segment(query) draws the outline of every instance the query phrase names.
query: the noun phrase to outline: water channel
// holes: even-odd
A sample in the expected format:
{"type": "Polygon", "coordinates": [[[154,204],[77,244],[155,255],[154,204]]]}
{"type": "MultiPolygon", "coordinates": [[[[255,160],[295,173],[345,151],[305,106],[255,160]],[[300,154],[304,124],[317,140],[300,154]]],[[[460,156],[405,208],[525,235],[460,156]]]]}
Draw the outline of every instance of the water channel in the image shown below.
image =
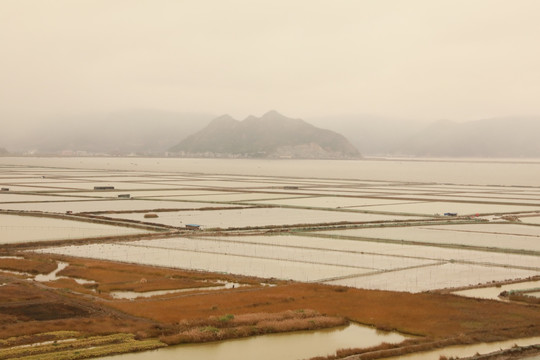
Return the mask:
{"type": "Polygon", "coordinates": [[[454,292],[454,294],[462,296],[478,298],[497,300],[502,300],[499,298],[499,294],[504,291],[511,291],[531,289],[540,287],[540,281],[530,281],[528,282],[523,282],[492,287],[478,288],[458,291],[454,292]]]}
{"type": "Polygon", "coordinates": [[[395,333],[381,332],[369,327],[352,324],[348,326],[325,330],[296,332],[284,334],[273,334],[211,343],[180,345],[146,352],[125,354],[100,358],[106,360],[130,360],[151,359],[160,360],[193,359],[218,360],[240,360],[244,359],[273,360],[277,359],[284,360],[296,360],[332,354],[337,350],[347,348],[375,346],[383,342],[392,343],[398,343],[405,340],[405,336],[395,333]]]}
{"type": "Polygon", "coordinates": [[[429,351],[388,358],[386,359],[397,360],[438,360],[441,356],[445,356],[448,358],[461,358],[473,356],[477,353],[482,354],[487,354],[504,349],[509,349],[515,345],[520,346],[526,346],[540,344],[540,337],[531,337],[529,338],[517,339],[501,341],[489,343],[484,343],[469,345],[457,345],[429,351]]]}

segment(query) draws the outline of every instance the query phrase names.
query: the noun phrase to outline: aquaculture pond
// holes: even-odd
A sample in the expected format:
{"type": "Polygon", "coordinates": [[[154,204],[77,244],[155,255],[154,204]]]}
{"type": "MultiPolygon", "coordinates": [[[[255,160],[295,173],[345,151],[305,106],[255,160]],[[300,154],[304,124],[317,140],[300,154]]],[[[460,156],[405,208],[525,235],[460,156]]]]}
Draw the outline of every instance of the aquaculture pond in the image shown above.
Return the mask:
{"type": "MultiPolygon", "coordinates": [[[[532,338],[515,339],[488,343],[484,343],[468,345],[463,345],[451,346],[440,349],[429,351],[387,358],[385,359],[398,360],[434,360],[441,359],[443,356],[449,359],[454,358],[454,359],[474,356],[477,354],[487,354],[504,349],[509,349],[516,345],[519,346],[525,346],[534,345],[540,343],[540,337],[530,337],[532,338]]],[[[530,360],[535,360],[539,358],[535,357],[530,360]]]]}
{"type": "Polygon", "coordinates": [[[482,248],[496,248],[514,250],[524,250],[540,252],[540,227],[534,226],[506,224],[496,224],[478,223],[476,224],[443,226],[445,225],[429,226],[407,227],[357,229],[349,230],[326,231],[323,233],[331,235],[343,235],[353,237],[398,240],[431,244],[436,245],[441,244],[482,248]]]}
{"type": "Polygon", "coordinates": [[[100,358],[104,360],[139,360],[151,358],[157,360],[195,359],[216,360],[250,360],[254,359],[267,360],[297,360],[320,356],[335,354],[336,350],[346,348],[375,346],[384,342],[391,343],[399,343],[407,338],[403,335],[393,332],[381,332],[369,327],[352,324],[348,326],[334,329],[266,335],[227,341],[202,344],[182,345],[165,348],[147,352],[128,354],[100,358]]]}
{"type": "MultiPolygon", "coordinates": [[[[501,285],[500,286],[486,287],[470,289],[453,292],[454,294],[462,296],[487,299],[502,300],[499,298],[499,294],[504,291],[516,291],[532,289],[540,289],[540,280],[538,281],[532,281],[501,285]]],[[[527,293],[527,295],[531,296],[535,293],[527,293]]]]}
{"type": "Polygon", "coordinates": [[[148,233],[151,231],[126,227],[86,222],[43,217],[14,215],[0,214],[0,227],[2,234],[0,239],[0,243],[5,244],[17,243],[33,241],[40,241],[61,240],[83,238],[109,236],[115,236],[148,233]]]}
{"type": "Polygon", "coordinates": [[[335,239],[313,238],[306,236],[223,236],[219,237],[174,237],[166,239],[144,240],[116,243],[56,247],[39,250],[43,252],[170,267],[257,276],[267,278],[291,279],[301,281],[313,281],[362,288],[418,292],[428,290],[466,286],[482,283],[534,276],[539,273],[537,256],[457,249],[438,248],[429,246],[394,244],[335,239]]]}
{"type": "MultiPolygon", "coordinates": [[[[143,213],[128,213],[107,215],[114,218],[136,220],[176,226],[182,223],[191,223],[200,224],[207,228],[219,228],[269,226],[305,224],[351,222],[368,222],[410,219],[408,217],[393,215],[369,214],[348,212],[279,208],[261,208],[255,207],[239,209],[233,209],[232,205],[224,204],[207,204],[208,207],[231,207],[231,209],[222,209],[210,211],[194,211],[160,212],[158,218],[150,219],[145,219],[143,213]]],[[[195,205],[193,207],[199,206],[198,203],[184,203],[195,205]]]]}
{"type": "MultiPolygon", "coordinates": [[[[448,290],[530,278],[539,275],[540,162],[495,162],[399,160],[347,161],[272,161],[255,159],[59,158],[5,158],[0,166],[2,187],[12,188],[0,194],[0,208],[11,217],[0,216],[3,242],[39,241],[139,234],[144,231],[126,227],[58,219],[68,212],[94,212],[112,224],[135,225],[131,220],[181,227],[182,232],[162,232],[138,239],[113,238],[44,247],[32,251],[163,267],[209,271],[227,277],[222,273],[261,277],[255,283],[243,282],[240,277],[230,276],[229,283],[213,283],[203,289],[188,287],[171,290],[167,287],[120,287],[111,290],[107,303],[142,309],[151,302],[166,302],[186,298],[193,299],[196,293],[205,298],[244,294],[265,288],[258,283],[275,282],[272,278],[341,285],[335,288],[317,285],[286,284],[336,290],[341,301],[351,287],[406,292],[425,292],[444,288],[448,290]],[[20,214],[46,212],[20,225],[23,217],[6,210],[15,210],[20,214]],[[202,231],[182,231],[187,223],[203,224],[202,231]],[[114,186],[114,191],[94,191],[94,186],[114,186]],[[460,216],[443,216],[447,211],[460,216]],[[130,198],[117,198],[128,193],[130,198]]],[[[352,325],[346,328],[276,335],[199,345],[184,345],[147,353],[124,355],[112,359],[169,358],[239,359],[244,353],[246,358],[299,359],[332,354],[339,348],[372,346],[385,342],[401,341],[405,338],[397,333],[397,339],[352,325]]],[[[22,276],[38,280],[31,283],[41,287],[72,285],[90,298],[96,294],[89,291],[98,284],[74,277],[67,279],[69,258],[61,256],[57,269],[41,275],[12,274],[18,279],[22,276]],[[73,282],[89,286],[83,290],[73,282]]],[[[406,296],[443,298],[476,304],[480,301],[430,293],[406,296]]],[[[483,301],[494,306],[524,308],[520,305],[483,301]]],[[[479,348],[465,346],[465,354],[474,354],[479,348]]],[[[6,248],[6,255],[15,255],[17,249],[6,248]]],[[[2,279],[0,286],[10,288],[9,281],[2,279]]],[[[275,303],[281,306],[294,307],[296,303],[275,303]]],[[[436,360],[442,352],[427,355],[436,360]]],[[[497,316],[505,311],[493,311],[489,316],[497,316]]],[[[364,317],[366,323],[378,323],[364,317]]],[[[449,316],[444,322],[455,321],[449,316]]],[[[214,309],[213,303],[204,309],[214,309]]]]}

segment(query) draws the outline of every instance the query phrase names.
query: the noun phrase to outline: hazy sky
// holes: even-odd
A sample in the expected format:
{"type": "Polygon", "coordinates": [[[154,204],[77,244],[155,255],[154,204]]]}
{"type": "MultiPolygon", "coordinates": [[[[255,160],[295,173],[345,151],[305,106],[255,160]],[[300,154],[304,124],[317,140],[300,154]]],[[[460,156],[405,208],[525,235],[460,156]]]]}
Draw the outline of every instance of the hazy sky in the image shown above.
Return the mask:
{"type": "Polygon", "coordinates": [[[0,0],[0,122],[11,125],[13,120],[46,117],[57,114],[70,114],[140,108],[221,114],[228,113],[238,118],[275,109],[289,116],[302,118],[336,114],[370,114],[408,118],[470,120],[495,116],[540,114],[540,0],[271,0],[0,0]]]}

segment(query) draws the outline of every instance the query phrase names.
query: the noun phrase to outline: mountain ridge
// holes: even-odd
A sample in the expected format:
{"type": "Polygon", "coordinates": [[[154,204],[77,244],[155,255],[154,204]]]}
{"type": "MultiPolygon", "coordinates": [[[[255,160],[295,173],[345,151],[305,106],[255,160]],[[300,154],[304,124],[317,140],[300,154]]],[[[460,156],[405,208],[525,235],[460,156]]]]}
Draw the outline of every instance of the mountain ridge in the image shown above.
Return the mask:
{"type": "MultiPolygon", "coordinates": [[[[302,119],[288,119],[283,131],[271,140],[261,142],[262,149],[254,149],[248,139],[261,138],[270,132],[269,124],[280,125],[284,116],[275,111],[270,111],[259,117],[251,115],[240,121],[229,115],[216,116],[202,113],[184,113],[147,109],[130,109],[114,112],[73,114],[35,120],[18,129],[6,128],[0,133],[0,145],[10,151],[0,151],[1,156],[32,155],[92,156],[172,156],[179,155],[168,151],[182,140],[194,134],[212,123],[215,140],[221,135],[221,148],[215,154],[227,154],[239,140],[225,142],[224,138],[233,139],[234,135],[243,134],[242,144],[244,155],[234,155],[240,157],[250,153],[254,156],[296,157],[331,157],[328,153],[329,145],[322,141],[324,129],[346,135],[348,141],[364,156],[447,157],[508,158],[540,158],[540,116],[512,116],[483,119],[465,122],[446,120],[432,121],[401,118],[390,118],[367,114],[330,116],[307,118],[307,123],[320,129],[319,138],[305,139],[314,130],[302,119]],[[279,151],[270,148],[272,142],[283,142],[279,151]],[[302,133],[289,141],[284,141],[294,132],[302,133]],[[303,145],[293,142],[300,139],[303,145]]],[[[198,156],[213,156],[201,148],[198,156]]],[[[344,155],[334,154],[338,158],[344,155]]]]}
{"type": "Polygon", "coordinates": [[[331,124],[333,130],[346,134],[349,140],[366,156],[442,157],[516,158],[540,158],[540,116],[517,116],[495,117],[463,122],[448,120],[431,121],[410,119],[388,118],[364,114],[366,115],[347,115],[313,118],[307,119],[316,125],[325,124],[331,124]]]}
{"type": "Polygon", "coordinates": [[[540,157],[540,117],[510,117],[506,118],[494,118],[478,120],[462,123],[447,121],[440,121],[432,124],[392,149],[391,153],[412,156],[441,157],[483,157],[487,158],[506,157],[512,158],[531,157],[540,157]]]}
{"type": "Polygon", "coordinates": [[[189,136],[169,149],[170,152],[196,156],[259,157],[280,158],[284,157],[301,158],[359,158],[361,153],[342,135],[332,131],[318,128],[300,119],[287,118],[273,109],[259,117],[251,115],[240,121],[234,119],[228,115],[223,115],[211,121],[208,126],[196,133],[189,136]]]}
{"type": "Polygon", "coordinates": [[[181,139],[204,127],[215,116],[201,113],[184,113],[147,109],[134,109],[114,112],[100,113],[89,113],[74,115],[67,115],[37,122],[31,126],[23,133],[6,138],[2,144],[12,152],[42,154],[90,154],[127,155],[136,153],[141,155],[164,154],[167,149],[175,144],[181,139]]]}

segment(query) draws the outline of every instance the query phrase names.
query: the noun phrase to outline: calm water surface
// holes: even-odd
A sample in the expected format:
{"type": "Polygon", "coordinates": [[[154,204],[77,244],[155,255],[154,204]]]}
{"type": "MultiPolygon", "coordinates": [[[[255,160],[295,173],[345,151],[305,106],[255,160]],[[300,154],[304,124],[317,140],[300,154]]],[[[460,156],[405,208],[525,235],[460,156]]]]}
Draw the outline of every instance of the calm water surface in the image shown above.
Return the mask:
{"type": "MultiPolygon", "coordinates": [[[[540,281],[532,281],[526,282],[503,285],[499,287],[491,287],[472,289],[465,290],[454,292],[454,294],[469,297],[488,299],[497,300],[501,300],[498,295],[504,291],[519,290],[523,290],[535,288],[540,288],[540,281]]],[[[527,295],[532,295],[532,293],[528,293],[527,295]]]]}
{"type": "Polygon", "coordinates": [[[406,339],[403,335],[396,333],[383,333],[371,328],[352,324],[350,326],[337,329],[325,330],[310,332],[298,332],[286,334],[276,334],[253,337],[249,338],[202,344],[182,345],[165,348],[147,352],[127,354],[100,358],[107,360],[139,360],[144,359],[165,360],[188,359],[223,360],[241,360],[245,359],[270,360],[296,360],[325,355],[334,354],[336,350],[345,348],[374,346],[383,342],[398,343],[406,339]]]}
{"type": "Polygon", "coordinates": [[[169,158],[24,158],[3,157],[1,164],[66,167],[117,170],[125,170],[227,174],[287,176],[330,178],[345,178],[375,180],[387,180],[488,185],[517,185],[538,186],[540,182],[540,159],[491,161],[485,160],[457,159],[431,160],[394,159],[384,160],[379,159],[371,160],[276,160],[254,159],[191,159],[169,158]]]}
{"type": "MultiPolygon", "coordinates": [[[[0,164],[74,168],[79,169],[100,169],[127,176],[130,171],[169,174],[172,179],[185,173],[246,175],[295,177],[303,179],[317,178],[415,182],[428,183],[476,185],[508,185],[537,187],[514,190],[520,195],[521,191],[536,189],[540,184],[540,160],[492,161],[463,159],[455,160],[389,159],[357,160],[273,160],[251,159],[192,159],[158,158],[18,158],[2,157],[0,164]]],[[[158,360],[179,359],[261,359],[287,359],[294,360],[330,354],[341,348],[374,346],[383,342],[401,342],[405,338],[398,334],[381,334],[372,329],[353,325],[337,330],[270,335],[216,343],[178,346],[145,353],[128,354],[103,358],[111,360],[133,360],[153,358],[158,360]]],[[[433,353],[415,354],[408,359],[439,359],[440,354],[451,356],[469,356],[478,351],[483,353],[497,350],[501,347],[510,347],[514,344],[540,343],[540,337],[523,341],[512,340],[507,343],[484,344],[453,348],[448,352],[439,350],[433,353]]],[[[77,184],[74,188],[90,189],[93,183],[77,184]]],[[[392,272],[392,281],[396,280],[396,274],[392,272]]],[[[136,188],[141,188],[141,184],[135,184],[136,188]]],[[[34,181],[45,181],[41,178],[34,181]]],[[[104,178],[106,182],[112,179],[104,178]]]]}
{"type": "MultiPolygon", "coordinates": [[[[540,337],[533,337],[528,338],[509,340],[489,343],[485,343],[461,346],[451,346],[441,349],[419,353],[415,353],[407,355],[388,358],[386,359],[397,360],[438,360],[442,356],[457,358],[469,357],[473,356],[477,353],[482,354],[486,354],[503,349],[509,349],[515,345],[522,346],[527,346],[536,344],[540,344],[540,337]]],[[[531,359],[536,359],[536,357],[532,357],[531,359]]]]}

